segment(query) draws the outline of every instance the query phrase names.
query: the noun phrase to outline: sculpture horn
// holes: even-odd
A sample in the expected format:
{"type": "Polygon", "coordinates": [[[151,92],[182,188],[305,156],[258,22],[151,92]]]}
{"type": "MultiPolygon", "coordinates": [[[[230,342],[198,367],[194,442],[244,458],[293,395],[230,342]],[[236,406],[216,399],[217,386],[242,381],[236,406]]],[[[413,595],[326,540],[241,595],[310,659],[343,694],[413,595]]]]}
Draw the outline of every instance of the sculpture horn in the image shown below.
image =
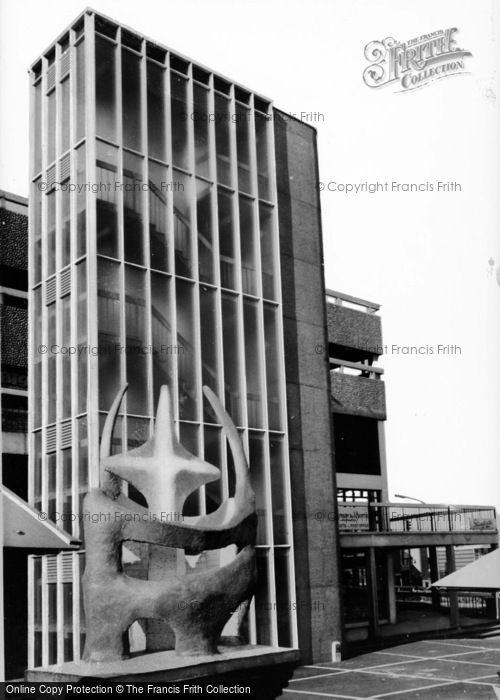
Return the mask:
{"type": "MultiPolygon", "coordinates": [[[[111,443],[119,407],[123,397],[128,387],[128,383],[125,383],[118,392],[112,404],[105,421],[101,438],[100,455],[100,460],[101,466],[105,459],[111,455],[111,443]]],[[[119,486],[120,480],[101,467],[100,482],[101,480],[101,487],[105,492],[109,490],[116,497],[120,490],[119,486]]]]}
{"type": "Polygon", "coordinates": [[[254,495],[253,490],[250,485],[247,462],[240,437],[232,420],[213,391],[207,386],[203,386],[204,393],[211,405],[218,421],[222,426],[227,437],[233,457],[234,463],[236,480],[235,491],[235,500],[238,505],[247,499],[254,499],[254,495]]]}

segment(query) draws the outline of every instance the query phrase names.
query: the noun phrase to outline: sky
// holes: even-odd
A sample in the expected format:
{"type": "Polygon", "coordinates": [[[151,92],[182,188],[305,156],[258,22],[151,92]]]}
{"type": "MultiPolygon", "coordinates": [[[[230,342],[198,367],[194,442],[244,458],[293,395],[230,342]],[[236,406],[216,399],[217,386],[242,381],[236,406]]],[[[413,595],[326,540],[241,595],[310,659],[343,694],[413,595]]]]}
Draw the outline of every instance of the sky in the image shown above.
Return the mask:
{"type": "MultiPolygon", "coordinates": [[[[188,0],[176,3],[169,0],[96,0],[93,8],[272,99],[277,107],[296,116],[319,113],[308,120],[318,132],[326,287],[380,303],[386,353],[379,360],[385,371],[388,416],[386,434],[390,497],[399,492],[433,503],[491,504],[500,507],[500,253],[498,192],[500,187],[499,120],[500,12],[496,0],[422,0],[416,4],[399,0],[188,0]],[[393,84],[370,89],[361,78],[368,64],[363,51],[370,42],[392,37],[402,42],[446,28],[456,28],[457,45],[473,54],[465,59],[465,74],[429,82],[424,88],[403,92],[393,84]],[[388,183],[389,192],[338,192],[339,184],[388,183]],[[391,191],[393,181],[400,185],[433,183],[434,191],[391,191]],[[437,181],[457,183],[456,191],[437,191],[437,181]],[[439,346],[453,346],[454,354],[439,352],[439,346]]],[[[74,0],[36,1],[1,0],[0,7],[0,189],[27,195],[28,115],[28,66],[85,7],[74,0]]]]}

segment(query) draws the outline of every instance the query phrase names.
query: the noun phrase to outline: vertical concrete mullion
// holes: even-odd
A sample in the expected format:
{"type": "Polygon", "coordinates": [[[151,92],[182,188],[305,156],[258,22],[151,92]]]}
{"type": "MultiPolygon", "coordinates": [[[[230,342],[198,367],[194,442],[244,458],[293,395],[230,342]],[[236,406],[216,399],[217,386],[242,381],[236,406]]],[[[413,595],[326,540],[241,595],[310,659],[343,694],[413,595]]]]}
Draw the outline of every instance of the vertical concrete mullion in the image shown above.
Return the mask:
{"type": "MultiPolygon", "coordinates": [[[[169,238],[168,243],[168,268],[170,273],[169,294],[170,308],[168,316],[171,320],[171,343],[173,347],[177,348],[177,316],[175,262],[174,210],[173,197],[174,177],[172,153],[172,136],[170,70],[170,54],[167,54],[165,62],[164,94],[165,108],[166,150],[166,157],[169,168],[170,177],[173,187],[167,189],[166,195],[167,201],[167,234],[169,238]]],[[[178,426],[178,398],[179,394],[178,387],[178,355],[175,351],[169,358],[172,363],[171,390],[172,414],[178,426]]]]}
{"type": "MultiPolygon", "coordinates": [[[[85,56],[85,99],[86,109],[85,128],[86,144],[85,148],[86,168],[86,181],[92,183],[96,182],[96,146],[95,142],[96,120],[95,75],[95,48],[94,15],[86,13],[84,18],[85,26],[84,34],[85,56]]],[[[87,263],[87,331],[88,343],[91,348],[98,348],[98,324],[94,321],[98,318],[97,299],[97,251],[96,228],[96,195],[87,189],[86,196],[86,241],[87,263]]],[[[88,408],[93,407],[88,412],[88,486],[89,490],[99,485],[99,440],[98,387],[98,355],[90,354],[88,358],[87,388],[88,408]],[[95,402],[89,401],[90,397],[95,397],[95,402]]]]}
{"type": "MultiPolygon", "coordinates": [[[[152,318],[150,256],[150,242],[149,233],[150,229],[149,210],[149,199],[150,195],[149,188],[148,134],[147,111],[147,70],[146,43],[143,39],[140,63],[141,133],[142,152],[145,154],[143,160],[143,181],[144,185],[142,193],[143,223],[143,239],[144,261],[146,270],[145,289],[145,313],[146,345],[152,350],[146,354],[147,368],[147,377],[148,415],[152,418],[155,414],[153,383],[153,351],[152,318]]],[[[152,419],[149,423],[151,433],[153,426],[152,419]]]]}

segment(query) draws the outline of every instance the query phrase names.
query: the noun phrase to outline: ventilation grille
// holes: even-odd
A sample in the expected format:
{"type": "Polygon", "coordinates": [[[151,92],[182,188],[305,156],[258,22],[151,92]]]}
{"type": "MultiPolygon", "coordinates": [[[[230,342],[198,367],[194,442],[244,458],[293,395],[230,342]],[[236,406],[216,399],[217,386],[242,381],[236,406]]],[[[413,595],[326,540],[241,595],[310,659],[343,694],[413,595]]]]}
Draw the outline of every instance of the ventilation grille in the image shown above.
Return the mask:
{"type": "Polygon", "coordinates": [[[56,298],[56,280],[55,276],[47,280],[46,285],[46,305],[50,305],[50,304],[55,302],[56,298]]]}
{"type": "Polygon", "coordinates": [[[47,170],[46,185],[47,187],[46,192],[49,193],[53,187],[56,182],[56,169],[55,165],[53,165],[47,170]]]}
{"type": "Polygon", "coordinates": [[[53,65],[48,69],[47,74],[47,92],[48,92],[54,87],[55,83],[55,65],[53,65]]]}
{"type": "Polygon", "coordinates": [[[63,554],[60,556],[51,556],[46,559],[47,564],[46,575],[48,584],[57,584],[58,561],[59,563],[59,569],[62,583],[70,583],[73,579],[73,558],[72,554],[63,554]]]}
{"type": "Polygon", "coordinates": [[[61,424],[61,448],[64,449],[72,446],[72,426],[71,421],[67,421],[61,424]]]}
{"type": "Polygon", "coordinates": [[[60,296],[63,297],[71,293],[71,268],[68,268],[62,272],[60,278],[60,296]]]}
{"type": "Polygon", "coordinates": [[[46,451],[47,453],[55,451],[56,447],[56,428],[53,424],[53,426],[49,426],[46,430],[46,451]]]}
{"type": "Polygon", "coordinates": [[[60,64],[61,78],[63,77],[69,72],[70,68],[70,52],[68,49],[66,52],[62,54],[60,61],[60,64]]]}
{"type": "Polygon", "coordinates": [[[70,155],[68,154],[61,159],[60,164],[60,183],[70,177],[70,155]]]}

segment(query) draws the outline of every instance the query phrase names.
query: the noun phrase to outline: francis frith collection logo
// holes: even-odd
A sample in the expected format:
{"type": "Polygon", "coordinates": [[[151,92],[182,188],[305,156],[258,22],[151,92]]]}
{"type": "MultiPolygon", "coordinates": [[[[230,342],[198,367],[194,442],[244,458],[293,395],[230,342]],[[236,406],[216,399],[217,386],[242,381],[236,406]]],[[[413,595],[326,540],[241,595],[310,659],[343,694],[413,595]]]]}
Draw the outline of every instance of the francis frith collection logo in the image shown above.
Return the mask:
{"type": "Polygon", "coordinates": [[[456,46],[455,37],[458,28],[450,28],[415,37],[403,43],[389,36],[381,41],[372,41],[365,46],[364,54],[370,65],[363,71],[363,80],[368,87],[377,88],[392,84],[399,86],[402,92],[425,86],[432,81],[465,73],[465,59],[473,54],[456,46]]]}

